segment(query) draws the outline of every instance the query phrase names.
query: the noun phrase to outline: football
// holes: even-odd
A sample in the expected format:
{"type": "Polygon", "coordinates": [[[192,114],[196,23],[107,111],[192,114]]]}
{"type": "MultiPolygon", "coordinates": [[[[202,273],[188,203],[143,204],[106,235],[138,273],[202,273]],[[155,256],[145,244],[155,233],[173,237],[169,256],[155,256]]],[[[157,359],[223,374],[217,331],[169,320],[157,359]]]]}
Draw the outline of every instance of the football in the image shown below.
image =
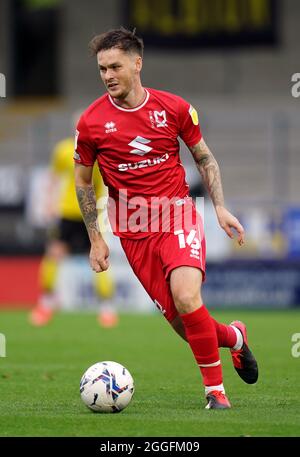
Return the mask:
{"type": "Polygon", "coordinates": [[[80,382],[80,391],[81,399],[87,407],[96,412],[105,413],[114,413],[119,412],[126,408],[130,402],[134,393],[134,381],[129,371],[122,365],[116,362],[110,361],[104,361],[96,363],[87,369],[83,375],[80,382]]]}

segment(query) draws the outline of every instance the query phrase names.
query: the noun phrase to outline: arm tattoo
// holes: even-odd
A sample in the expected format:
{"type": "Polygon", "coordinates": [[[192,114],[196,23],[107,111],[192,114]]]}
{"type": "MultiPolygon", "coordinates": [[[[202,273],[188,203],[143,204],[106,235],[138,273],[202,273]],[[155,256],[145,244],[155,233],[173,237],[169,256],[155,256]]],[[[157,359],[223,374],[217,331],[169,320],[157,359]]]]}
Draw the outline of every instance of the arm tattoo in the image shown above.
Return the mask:
{"type": "Polygon", "coordinates": [[[201,175],[206,188],[215,207],[219,205],[220,206],[224,206],[224,199],[221,179],[220,170],[217,162],[213,155],[202,139],[198,144],[190,148],[198,169],[201,175]]]}
{"type": "Polygon", "coordinates": [[[80,187],[76,186],[76,191],[77,197],[82,215],[88,232],[91,237],[94,233],[99,234],[98,224],[97,223],[97,219],[98,215],[96,205],[96,200],[94,188],[92,185],[85,187],[80,187]]]}

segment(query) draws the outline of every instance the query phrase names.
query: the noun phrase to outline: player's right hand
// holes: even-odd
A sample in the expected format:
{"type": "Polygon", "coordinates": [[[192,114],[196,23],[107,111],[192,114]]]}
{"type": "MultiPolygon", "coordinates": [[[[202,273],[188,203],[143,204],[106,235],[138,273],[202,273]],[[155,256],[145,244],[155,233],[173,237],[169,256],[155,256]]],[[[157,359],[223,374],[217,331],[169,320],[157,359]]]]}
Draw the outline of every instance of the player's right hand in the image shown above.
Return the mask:
{"type": "Polygon", "coordinates": [[[90,256],[89,256],[91,268],[96,272],[100,272],[105,271],[108,269],[109,265],[109,249],[107,245],[103,239],[102,238],[100,239],[92,242],[91,245],[90,256]]]}

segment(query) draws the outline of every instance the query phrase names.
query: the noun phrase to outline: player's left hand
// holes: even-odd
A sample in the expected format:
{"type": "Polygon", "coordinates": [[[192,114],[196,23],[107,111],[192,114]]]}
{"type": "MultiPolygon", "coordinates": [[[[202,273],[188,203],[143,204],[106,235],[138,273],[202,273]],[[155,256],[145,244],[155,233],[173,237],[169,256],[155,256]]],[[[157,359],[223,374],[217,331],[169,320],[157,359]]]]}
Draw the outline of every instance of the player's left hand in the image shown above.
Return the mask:
{"type": "Polygon", "coordinates": [[[107,245],[101,236],[99,234],[99,237],[95,239],[91,242],[90,259],[90,264],[92,269],[97,273],[104,271],[106,271],[109,267],[109,249],[107,245]]]}
{"type": "Polygon", "coordinates": [[[234,238],[234,234],[232,230],[232,228],[236,230],[238,234],[238,242],[241,247],[244,244],[245,240],[245,234],[243,226],[240,223],[237,218],[230,213],[225,207],[218,206],[216,209],[216,212],[219,223],[222,229],[226,232],[228,236],[232,239],[234,238]]]}

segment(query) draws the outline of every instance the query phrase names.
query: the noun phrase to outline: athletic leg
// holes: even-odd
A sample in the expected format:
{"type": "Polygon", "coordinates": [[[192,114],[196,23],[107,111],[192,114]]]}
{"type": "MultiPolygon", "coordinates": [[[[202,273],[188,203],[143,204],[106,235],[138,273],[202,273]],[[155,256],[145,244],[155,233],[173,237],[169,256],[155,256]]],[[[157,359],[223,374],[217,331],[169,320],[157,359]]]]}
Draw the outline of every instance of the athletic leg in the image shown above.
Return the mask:
{"type": "Polygon", "coordinates": [[[170,288],[175,305],[184,326],[186,337],[199,367],[201,372],[205,389],[205,394],[208,400],[208,407],[213,408],[229,408],[230,404],[225,395],[223,383],[221,362],[219,356],[217,335],[214,323],[203,303],[201,292],[202,274],[201,270],[194,267],[186,266],[181,266],[171,271],[170,278],[170,288]]]}
{"type": "MultiPolygon", "coordinates": [[[[235,331],[231,325],[227,325],[219,322],[212,318],[217,334],[218,343],[218,347],[232,348],[236,345],[237,341],[237,335],[235,331]]],[[[181,317],[178,316],[170,323],[174,330],[186,341],[187,341],[185,330],[181,317]]]]}
{"type": "Polygon", "coordinates": [[[58,269],[60,262],[68,255],[69,251],[68,245],[60,240],[54,239],[49,242],[46,248],[45,254],[41,262],[39,272],[39,282],[41,290],[37,305],[34,307],[29,316],[30,323],[35,326],[42,326],[47,325],[52,318],[55,310],[58,306],[55,294],[55,287],[58,269]]]}
{"type": "Polygon", "coordinates": [[[113,303],[115,292],[115,284],[111,268],[109,270],[98,273],[94,273],[93,283],[95,291],[98,297],[99,297],[100,305],[97,319],[100,326],[107,328],[115,327],[119,321],[118,312],[116,311],[114,301],[113,303]]]}

